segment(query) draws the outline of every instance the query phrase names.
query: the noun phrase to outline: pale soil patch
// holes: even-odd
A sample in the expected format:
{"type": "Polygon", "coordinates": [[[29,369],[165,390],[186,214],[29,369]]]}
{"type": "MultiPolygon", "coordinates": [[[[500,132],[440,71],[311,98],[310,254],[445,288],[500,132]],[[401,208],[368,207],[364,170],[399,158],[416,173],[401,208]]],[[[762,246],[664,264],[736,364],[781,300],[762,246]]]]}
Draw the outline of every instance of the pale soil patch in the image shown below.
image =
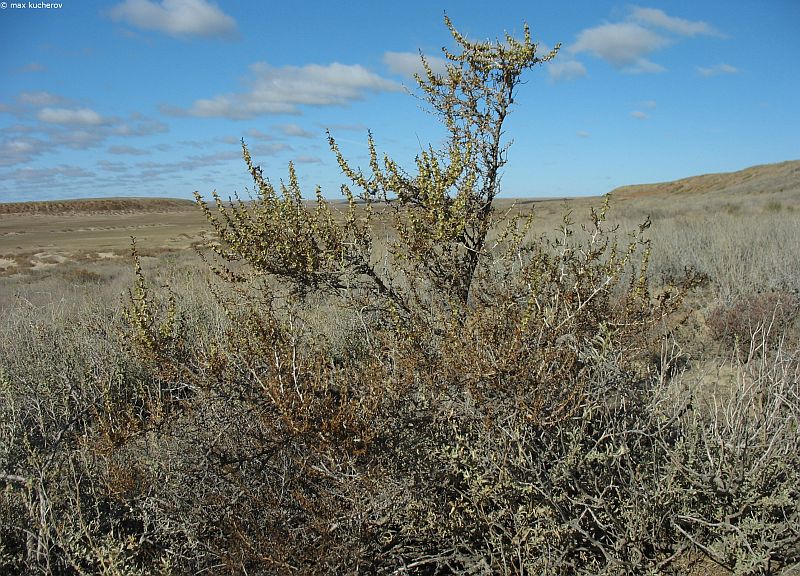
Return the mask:
{"type": "Polygon", "coordinates": [[[46,252],[39,252],[34,254],[30,261],[30,269],[34,271],[54,267],[69,261],[72,260],[63,254],[46,252]]]}
{"type": "Polygon", "coordinates": [[[58,266],[58,263],[53,262],[35,261],[31,262],[30,270],[35,271],[51,268],[58,266]]]}
{"type": "Polygon", "coordinates": [[[5,271],[9,269],[9,268],[13,268],[17,266],[17,262],[15,260],[3,258],[0,258],[0,270],[5,271]]]}
{"type": "Polygon", "coordinates": [[[188,248],[195,242],[201,241],[209,226],[200,210],[169,212],[111,213],[52,213],[36,214],[20,213],[4,214],[0,219],[0,253],[9,258],[16,258],[22,268],[27,264],[20,259],[33,259],[32,254],[45,251],[51,253],[57,252],[68,255],[75,261],[110,260],[130,254],[131,236],[135,236],[139,249],[143,252],[158,252],[164,249],[179,250],[188,248]]]}
{"type": "Polygon", "coordinates": [[[51,261],[57,264],[62,263],[70,259],[66,256],[59,253],[41,252],[34,254],[34,258],[43,261],[51,261]]]}

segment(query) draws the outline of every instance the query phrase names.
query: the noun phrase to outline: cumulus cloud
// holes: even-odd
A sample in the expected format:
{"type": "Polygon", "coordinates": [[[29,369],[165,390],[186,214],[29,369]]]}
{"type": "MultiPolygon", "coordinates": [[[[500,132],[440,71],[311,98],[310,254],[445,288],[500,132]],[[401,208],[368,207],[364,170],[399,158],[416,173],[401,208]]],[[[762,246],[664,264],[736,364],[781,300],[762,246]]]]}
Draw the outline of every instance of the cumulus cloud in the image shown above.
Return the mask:
{"type": "Polygon", "coordinates": [[[57,108],[46,107],[39,111],[37,117],[40,121],[53,124],[72,125],[81,125],[96,126],[109,123],[102,116],[93,110],[86,108],[77,109],[57,108]]]}
{"type": "Polygon", "coordinates": [[[669,16],[661,10],[652,8],[647,8],[634,6],[632,10],[631,19],[646,25],[650,25],[677,34],[685,36],[709,35],[716,36],[722,35],[712,26],[702,21],[692,21],[680,18],[669,16]]]}
{"type": "Polygon", "coordinates": [[[21,136],[0,141],[0,166],[10,166],[25,163],[30,161],[36,156],[46,149],[46,143],[32,137],[21,136]]]}
{"type": "MultiPolygon", "coordinates": [[[[415,73],[425,77],[425,71],[419,53],[409,52],[395,52],[389,51],[384,54],[383,58],[383,62],[392,73],[404,76],[408,78],[414,78],[415,73]]],[[[439,75],[444,75],[446,72],[447,59],[441,57],[425,55],[425,59],[433,72],[439,75]]]]}
{"type": "Polygon", "coordinates": [[[644,120],[648,118],[649,117],[647,113],[640,111],[636,110],[638,111],[633,111],[629,114],[636,119],[640,120],[644,120]]]}
{"type": "Polygon", "coordinates": [[[215,3],[204,0],[163,0],[159,2],[148,0],[126,0],[110,9],[109,14],[112,20],[126,23],[142,29],[154,30],[178,37],[212,37],[231,38],[237,35],[237,25],[235,20],[220,9],[215,3]]]}
{"type": "Polygon", "coordinates": [[[575,43],[570,46],[570,52],[577,54],[583,52],[588,52],[610,63],[617,68],[633,72],[640,71],[656,71],[663,68],[647,60],[644,56],[668,45],[670,41],[663,36],[638,24],[627,22],[623,23],[604,24],[596,27],[583,30],[578,35],[575,43]]]}
{"type": "Polygon", "coordinates": [[[568,60],[560,61],[556,60],[547,64],[548,75],[551,81],[571,80],[585,76],[587,73],[585,66],[577,60],[568,60]]]}
{"type": "Polygon", "coordinates": [[[714,76],[722,74],[735,74],[739,72],[737,68],[731,65],[727,64],[719,64],[714,66],[708,67],[703,67],[697,66],[696,71],[702,76],[707,77],[714,76]]]}
{"type": "Polygon", "coordinates": [[[400,85],[375,74],[360,65],[348,65],[337,63],[326,65],[311,64],[300,67],[295,66],[275,67],[265,63],[257,63],[250,66],[251,77],[248,81],[249,89],[244,93],[224,94],[211,98],[198,100],[187,110],[170,107],[162,107],[162,111],[169,114],[202,117],[222,117],[232,119],[247,119],[270,114],[298,114],[301,106],[316,106],[343,105],[355,100],[362,100],[368,92],[397,91],[403,89],[400,85]]]}
{"type": "MultiPolygon", "coordinates": [[[[22,92],[16,96],[17,105],[10,108],[9,112],[25,122],[5,127],[3,131],[5,138],[0,139],[0,152],[3,156],[0,165],[7,166],[28,163],[32,159],[62,148],[85,150],[101,146],[112,138],[138,137],[165,132],[169,128],[164,124],[136,112],[125,118],[106,116],[91,108],[76,106],[67,99],[52,93],[41,92],[22,92]]],[[[141,153],[139,149],[123,146],[112,146],[108,152],[119,154],[141,153]]]]}
{"type": "Polygon", "coordinates": [[[633,6],[627,18],[621,22],[605,23],[579,32],[574,43],[566,49],[572,54],[588,53],[609,63],[617,69],[627,73],[654,73],[666,71],[663,66],[649,59],[650,55],[676,42],[680,37],[709,36],[722,36],[715,28],[706,22],[689,20],[672,16],[659,9],[633,6]]]}

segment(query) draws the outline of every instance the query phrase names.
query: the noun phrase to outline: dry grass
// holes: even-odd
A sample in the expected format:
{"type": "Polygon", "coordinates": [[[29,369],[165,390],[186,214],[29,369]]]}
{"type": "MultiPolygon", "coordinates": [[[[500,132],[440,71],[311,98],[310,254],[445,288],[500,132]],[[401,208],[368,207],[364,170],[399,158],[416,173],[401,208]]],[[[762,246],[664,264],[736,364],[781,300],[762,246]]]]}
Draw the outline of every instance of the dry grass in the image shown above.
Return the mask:
{"type": "MultiPolygon", "coordinates": [[[[657,287],[692,265],[710,281],[689,300],[693,309],[641,366],[626,363],[595,341],[589,351],[597,355],[587,397],[570,418],[549,427],[533,425],[523,412],[503,411],[480,397],[503,393],[481,384],[463,396],[439,383],[496,371],[511,346],[500,346],[481,358],[469,351],[474,342],[520,338],[490,306],[469,330],[430,336],[446,344],[449,363],[412,364],[410,344],[380,340],[364,314],[345,314],[327,298],[309,300],[305,312],[272,325],[267,299],[248,316],[244,296],[231,292],[228,310],[212,292],[223,290],[189,245],[209,236],[200,215],[185,212],[17,214],[0,219],[0,224],[0,362],[0,473],[6,486],[0,501],[0,570],[37,573],[174,574],[199,573],[489,573],[628,574],[652,573],[791,574],[798,564],[800,417],[800,345],[797,306],[781,307],[779,328],[770,298],[795,303],[800,285],[798,199],[789,193],[724,193],[710,185],[698,195],[682,188],[681,199],[640,192],[612,203],[612,215],[623,234],[652,214],[650,275],[657,287]],[[144,358],[133,353],[130,330],[120,312],[135,281],[128,243],[131,231],[140,239],[144,277],[155,294],[153,334],[163,346],[144,358]],[[305,413],[271,412],[269,369],[287,380],[321,375],[305,413]],[[272,337],[293,334],[325,347],[326,364],[292,341],[272,337]],[[377,407],[356,394],[369,381],[386,387],[377,407]],[[166,286],[174,294],[176,324],[158,324],[169,312],[166,286]],[[346,420],[348,408],[358,404],[368,420],[346,420]],[[633,368],[651,375],[646,381],[628,379],[633,368]],[[319,420],[333,406],[341,421],[319,420]],[[431,386],[403,396],[403,390],[429,381],[431,386]]],[[[514,210],[536,209],[535,232],[553,236],[563,216],[563,201],[519,202],[514,210]]],[[[579,199],[567,204],[578,220],[596,199],[579,199]]],[[[757,170],[740,185],[767,177],[757,170]]],[[[520,368],[512,380],[528,377],[520,368]]]]}

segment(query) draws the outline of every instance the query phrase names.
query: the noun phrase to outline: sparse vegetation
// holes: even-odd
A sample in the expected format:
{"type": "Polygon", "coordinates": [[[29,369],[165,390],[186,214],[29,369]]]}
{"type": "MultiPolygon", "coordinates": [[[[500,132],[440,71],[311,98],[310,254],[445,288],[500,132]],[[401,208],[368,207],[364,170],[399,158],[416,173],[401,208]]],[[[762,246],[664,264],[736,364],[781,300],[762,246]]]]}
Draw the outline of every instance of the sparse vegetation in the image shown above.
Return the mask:
{"type": "MultiPolygon", "coordinates": [[[[149,259],[135,249],[125,278],[80,266],[2,279],[8,289],[0,302],[0,572],[35,574],[679,574],[683,573],[792,574],[800,571],[800,342],[796,328],[799,271],[791,261],[762,282],[739,271],[755,256],[707,227],[706,243],[676,231],[685,215],[649,230],[649,220],[612,222],[608,201],[582,214],[562,213],[557,228],[527,209],[498,214],[495,202],[506,149],[501,130],[524,72],[554,55],[539,56],[529,34],[492,43],[470,42],[447,22],[460,51],[448,54],[449,73],[419,77],[421,96],[442,119],[450,137],[441,148],[428,147],[408,175],[369,138],[370,162],[366,171],[349,164],[331,137],[330,145],[353,189],[344,186],[345,205],[304,201],[292,166],[286,181],[274,187],[242,147],[257,197],[254,201],[197,200],[219,240],[202,253],[207,268],[169,252],[149,259]],[[681,348],[690,336],[693,351],[705,332],[686,328],[698,321],[711,339],[734,346],[700,359],[681,348]],[[714,362],[720,373],[712,382],[696,370],[702,361],[714,362]],[[20,294],[23,284],[50,298],[20,294]]],[[[787,209],[758,211],[787,239],[799,232],[787,209]]],[[[747,219],[746,205],[724,216],[747,219]]]]}

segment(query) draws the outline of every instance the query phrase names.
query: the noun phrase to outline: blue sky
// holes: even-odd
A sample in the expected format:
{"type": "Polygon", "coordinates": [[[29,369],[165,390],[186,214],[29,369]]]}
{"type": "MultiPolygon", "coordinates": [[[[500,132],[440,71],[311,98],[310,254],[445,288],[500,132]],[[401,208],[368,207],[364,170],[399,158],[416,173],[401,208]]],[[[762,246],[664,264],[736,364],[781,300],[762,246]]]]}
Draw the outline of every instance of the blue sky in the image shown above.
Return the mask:
{"type": "Polygon", "coordinates": [[[337,197],[342,178],[324,137],[329,128],[353,163],[365,165],[367,129],[372,129],[378,148],[409,167],[421,145],[440,142],[444,133],[408,92],[420,49],[436,64],[442,45],[453,46],[442,19],[445,12],[470,39],[495,39],[506,31],[519,36],[527,21],[542,52],[561,41],[563,47],[555,60],[528,73],[506,127],[513,144],[503,181],[504,196],[567,196],[605,193],[619,185],[660,181],[800,158],[800,67],[800,3],[796,0],[683,0],[630,3],[601,0],[480,2],[423,0],[357,2],[192,0],[63,1],[49,4],[5,2],[0,12],[0,201],[113,196],[191,197],[192,192],[246,193],[250,184],[238,142],[244,137],[256,161],[274,182],[285,176],[287,162],[294,161],[308,195],[319,183],[327,196],[337,197]]]}

